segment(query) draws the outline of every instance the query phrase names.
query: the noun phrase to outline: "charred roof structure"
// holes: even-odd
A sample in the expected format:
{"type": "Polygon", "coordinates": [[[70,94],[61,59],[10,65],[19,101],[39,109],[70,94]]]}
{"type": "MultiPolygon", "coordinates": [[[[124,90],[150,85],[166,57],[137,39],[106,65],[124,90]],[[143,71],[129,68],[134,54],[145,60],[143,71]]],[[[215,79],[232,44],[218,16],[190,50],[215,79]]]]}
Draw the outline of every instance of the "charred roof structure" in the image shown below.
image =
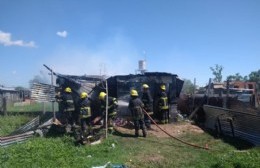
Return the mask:
{"type": "Polygon", "coordinates": [[[130,96],[129,94],[131,89],[134,89],[138,91],[139,95],[140,96],[141,96],[142,86],[144,84],[148,84],[152,96],[154,100],[154,109],[156,112],[156,100],[160,90],[160,86],[161,84],[165,84],[168,97],[170,105],[176,103],[176,98],[178,98],[182,89],[182,88],[184,81],[178,78],[179,77],[175,74],[168,73],[162,72],[146,72],[142,74],[130,75],[120,75],[111,77],[107,79],[108,88],[108,92],[109,96],[115,97],[118,99],[119,103],[119,114],[124,115],[126,115],[127,111],[126,107],[127,107],[130,96]]]}
{"type": "Polygon", "coordinates": [[[82,76],[68,75],[57,74],[56,84],[60,86],[63,91],[66,87],[70,87],[76,94],[80,95],[81,92],[86,92],[89,94],[91,94],[92,93],[94,88],[101,82],[104,81],[105,78],[102,76],[86,75],[82,76]]]}
{"type": "Polygon", "coordinates": [[[140,94],[142,89],[142,84],[147,83],[150,87],[151,94],[155,101],[157,95],[159,94],[159,89],[161,84],[165,84],[170,104],[176,103],[176,98],[179,97],[183,84],[183,80],[179,79],[177,75],[169,73],[159,72],[147,72],[143,74],[129,75],[119,75],[110,77],[105,80],[105,76],[77,76],[56,74],[57,77],[56,82],[60,89],[64,90],[66,87],[70,87],[73,91],[74,95],[73,96],[76,103],[78,101],[80,92],[84,91],[88,93],[93,103],[93,109],[97,115],[100,113],[98,107],[99,105],[98,96],[101,91],[106,91],[106,87],[105,82],[107,80],[108,91],[108,95],[117,98],[119,101],[119,114],[124,115],[127,111],[126,107],[127,107],[129,99],[130,98],[129,93],[131,89],[136,89],[140,94]]]}
{"type": "Polygon", "coordinates": [[[99,93],[98,90],[106,88],[103,85],[103,81],[105,80],[103,76],[97,76],[91,75],[87,76],[87,75],[82,76],[68,75],[56,74],[57,78],[55,83],[59,86],[57,92],[58,92],[62,93],[65,89],[66,87],[70,87],[72,90],[72,94],[74,101],[76,109],[76,111],[79,111],[79,107],[77,105],[80,99],[80,92],[84,92],[88,93],[90,101],[91,100],[92,101],[91,106],[93,113],[93,117],[99,116],[101,115],[100,108],[100,103],[97,97],[99,93]]]}
{"type": "Polygon", "coordinates": [[[111,96],[119,98],[125,95],[129,95],[129,93],[131,89],[136,89],[139,93],[142,89],[142,84],[148,84],[152,95],[157,95],[161,84],[165,84],[167,89],[169,99],[171,103],[174,103],[176,97],[179,97],[183,84],[183,80],[179,79],[177,75],[169,73],[159,72],[145,72],[144,74],[130,75],[120,75],[111,77],[107,79],[108,85],[108,91],[111,96]]]}

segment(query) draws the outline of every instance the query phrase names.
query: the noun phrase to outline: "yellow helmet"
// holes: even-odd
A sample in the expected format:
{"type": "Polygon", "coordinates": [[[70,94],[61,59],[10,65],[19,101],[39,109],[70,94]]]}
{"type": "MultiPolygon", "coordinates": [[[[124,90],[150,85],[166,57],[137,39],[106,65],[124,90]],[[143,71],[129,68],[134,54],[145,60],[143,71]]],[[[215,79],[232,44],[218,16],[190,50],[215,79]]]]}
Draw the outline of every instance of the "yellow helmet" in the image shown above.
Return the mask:
{"type": "Polygon", "coordinates": [[[100,92],[99,97],[100,100],[104,100],[106,95],[106,93],[104,92],[100,92]]]}
{"type": "Polygon", "coordinates": [[[149,87],[149,85],[145,84],[143,84],[142,87],[146,89],[150,88],[149,87]]]}
{"type": "Polygon", "coordinates": [[[166,86],[163,84],[159,87],[163,90],[166,90],[166,86]]]}
{"type": "Polygon", "coordinates": [[[83,92],[80,94],[80,98],[83,99],[88,97],[88,94],[85,92],[83,92]]]}
{"type": "Polygon", "coordinates": [[[138,92],[137,91],[133,89],[132,91],[131,89],[130,95],[133,96],[138,96],[138,92]]]}
{"type": "Polygon", "coordinates": [[[73,92],[72,91],[70,87],[66,87],[65,90],[65,92],[69,93],[73,92]]]}

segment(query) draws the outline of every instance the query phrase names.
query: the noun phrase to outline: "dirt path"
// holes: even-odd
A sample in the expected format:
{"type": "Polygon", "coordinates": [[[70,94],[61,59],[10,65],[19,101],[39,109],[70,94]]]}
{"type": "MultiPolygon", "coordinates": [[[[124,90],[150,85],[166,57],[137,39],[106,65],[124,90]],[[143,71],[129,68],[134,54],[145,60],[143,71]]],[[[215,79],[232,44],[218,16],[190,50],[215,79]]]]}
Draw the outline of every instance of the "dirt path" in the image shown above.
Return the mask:
{"type": "MultiPolygon", "coordinates": [[[[192,124],[189,122],[185,122],[181,123],[175,123],[160,125],[159,126],[167,132],[173,136],[178,137],[182,135],[187,133],[191,133],[200,134],[204,132],[202,129],[197,126],[192,124]]],[[[148,135],[153,135],[157,137],[170,137],[167,135],[159,129],[156,125],[152,124],[152,130],[148,130],[148,135]]],[[[117,127],[117,130],[122,133],[129,134],[134,134],[134,130],[133,125],[129,124],[126,125],[128,126],[122,127],[117,127]]]]}

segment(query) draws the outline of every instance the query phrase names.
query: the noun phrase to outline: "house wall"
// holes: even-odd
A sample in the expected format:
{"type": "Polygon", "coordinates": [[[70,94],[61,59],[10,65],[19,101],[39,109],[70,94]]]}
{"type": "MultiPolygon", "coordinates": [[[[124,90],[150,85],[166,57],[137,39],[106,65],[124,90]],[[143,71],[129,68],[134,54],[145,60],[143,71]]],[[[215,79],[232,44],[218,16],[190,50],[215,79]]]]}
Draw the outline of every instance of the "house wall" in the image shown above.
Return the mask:
{"type": "Polygon", "coordinates": [[[248,89],[254,89],[255,91],[256,87],[256,83],[254,82],[248,82],[237,81],[233,82],[229,85],[231,85],[235,88],[248,89]]]}

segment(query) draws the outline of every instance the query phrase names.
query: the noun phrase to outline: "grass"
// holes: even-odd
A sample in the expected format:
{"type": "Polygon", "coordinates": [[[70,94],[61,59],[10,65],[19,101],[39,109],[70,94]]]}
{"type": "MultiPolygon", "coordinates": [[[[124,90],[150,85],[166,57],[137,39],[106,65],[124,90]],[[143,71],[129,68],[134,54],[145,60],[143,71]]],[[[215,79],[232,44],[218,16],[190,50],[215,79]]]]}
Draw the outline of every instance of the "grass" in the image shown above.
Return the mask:
{"type": "MultiPolygon", "coordinates": [[[[23,105],[19,105],[15,106],[11,104],[8,104],[7,108],[7,112],[11,113],[32,112],[43,112],[45,108],[46,113],[47,112],[52,112],[52,103],[48,102],[44,104],[43,103],[33,102],[32,103],[25,105],[27,104],[23,105]]],[[[56,103],[55,102],[54,107],[55,111],[58,111],[58,104],[56,103]]]]}
{"type": "Polygon", "coordinates": [[[0,136],[8,135],[9,134],[15,130],[16,129],[20,127],[24,124],[29,121],[33,118],[32,116],[20,115],[9,115],[7,116],[0,116],[0,136]]]}
{"type": "MultiPolygon", "coordinates": [[[[150,135],[146,138],[134,138],[133,136],[121,133],[117,133],[109,136],[107,140],[103,140],[101,144],[93,146],[75,146],[73,137],[67,135],[63,135],[55,137],[48,137],[44,138],[36,137],[24,143],[15,145],[5,148],[0,148],[0,167],[65,167],[86,167],[99,166],[103,165],[109,161],[114,164],[123,164],[135,168],[155,168],[159,167],[168,168],[176,167],[191,168],[195,167],[208,168],[245,168],[249,167],[256,168],[260,166],[260,148],[250,148],[245,142],[236,140],[230,138],[220,139],[216,139],[207,133],[197,134],[190,133],[180,137],[184,140],[202,146],[208,145],[211,150],[204,150],[188,146],[169,138],[159,138],[150,135]],[[237,149],[243,146],[243,150],[237,149]]],[[[9,118],[0,117],[1,129],[3,124],[4,128],[14,120],[17,120],[16,123],[23,123],[26,119],[22,116],[14,116],[9,118]]]]}
{"type": "Polygon", "coordinates": [[[127,137],[111,136],[100,145],[90,146],[74,146],[73,139],[69,136],[65,136],[53,138],[35,138],[23,144],[19,144],[6,148],[0,149],[0,160],[2,164],[1,167],[90,167],[103,165],[109,161],[114,164],[123,164],[129,167],[149,167],[153,168],[162,167],[170,168],[175,167],[220,167],[224,168],[235,167],[258,167],[260,163],[259,159],[260,155],[260,150],[256,148],[243,151],[237,151],[234,147],[219,140],[212,140],[212,137],[205,134],[196,138],[203,138],[202,142],[207,141],[211,141],[215,143],[212,149],[208,151],[185,146],[176,142],[171,139],[167,138],[158,139],[154,137],[144,138],[131,138],[127,137]],[[115,143],[115,147],[111,146],[115,143]]]}

